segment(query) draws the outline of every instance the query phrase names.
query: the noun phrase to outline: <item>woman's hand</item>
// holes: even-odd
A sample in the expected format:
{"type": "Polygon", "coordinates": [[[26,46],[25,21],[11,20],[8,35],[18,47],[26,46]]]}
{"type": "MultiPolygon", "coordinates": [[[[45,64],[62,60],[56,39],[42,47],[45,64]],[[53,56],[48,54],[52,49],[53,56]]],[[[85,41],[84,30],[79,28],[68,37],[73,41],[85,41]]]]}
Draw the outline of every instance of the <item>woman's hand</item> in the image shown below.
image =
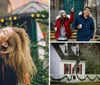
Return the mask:
{"type": "Polygon", "coordinates": [[[54,27],[54,30],[57,31],[57,27],[54,27]]]}
{"type": "Polygon", "coordinates": [[[74,8],[73,9],[72,7],[71,12],[74,12],[74,8]]]}

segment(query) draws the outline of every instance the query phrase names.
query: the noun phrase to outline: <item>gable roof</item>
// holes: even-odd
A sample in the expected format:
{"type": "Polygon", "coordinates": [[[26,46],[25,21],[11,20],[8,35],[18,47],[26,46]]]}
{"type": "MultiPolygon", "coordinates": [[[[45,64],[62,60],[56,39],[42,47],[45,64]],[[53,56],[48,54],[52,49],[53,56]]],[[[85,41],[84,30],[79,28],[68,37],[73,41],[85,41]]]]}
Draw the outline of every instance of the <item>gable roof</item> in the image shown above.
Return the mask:
{"type": "MultiPolygon", "coordinates": [[[[77,60],[78,59],[82,61],[85,61],[84,57],[81,52],[80,50],[79,52],[79,56],[78,56],[75,54],[74,53],[69,45],[68,51],[68,55],[64,55],[64,54],[59,46],[59,43],[52,43],[53,46],[56,51],[62,60],[77,60]]],[[[63,45],[64,45],[64,44],[63,43],[63,45]]]]}
{"type": "Polygon", "coordinates": [[[33,1],[29,2],[29,3],[24,5],[24,6],[18,8],[12,12],[12,14],[16,14],[29,13],[38,13],[36,12],[44,10],[48,11],[49,7],[48,9],[48,5],[43,4],[35,1],[33,1]]]}

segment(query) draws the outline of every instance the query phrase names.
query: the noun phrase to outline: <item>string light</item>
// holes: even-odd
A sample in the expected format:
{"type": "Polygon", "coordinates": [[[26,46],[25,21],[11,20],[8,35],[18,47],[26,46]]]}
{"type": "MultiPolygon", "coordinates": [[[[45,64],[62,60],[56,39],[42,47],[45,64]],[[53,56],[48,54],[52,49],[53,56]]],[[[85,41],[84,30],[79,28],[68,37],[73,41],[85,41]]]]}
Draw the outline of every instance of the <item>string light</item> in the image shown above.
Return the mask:
{"type": "Polygon", "coordinates": [[[31,17],[34,17],[34,14],[31,14],[31,17]]]}
{"type": "Polygon", "coordinates": [[[1,19],[1,22],[4,22],[4,19],[1,19]]]}
{"type": "Polygon", "coordinates": [[[40,14],[37,14],[37,17],[40,17],[40,14]]]}
{"type": "Polygon", "coordinates": [[[43,19],[45,16],[46,15],[42,15],[43,19]]]}
{"type": "MultiPolygon", "coordinates": [[[[11,17],[11,16],[5,19],[3,18],[1,18],[0,21],[1,22],[3,23],[5,20],[11,20],[9,21],[16,20],[19,18],[17,16],[11,17]]],[[[44,15],[41,15],[38,13],[37,12],[36,17],[39,18],[41,16],[44,18],[47,16],[43,14],[44,15]]],[[[34,15],[32,12],[31,17],[35,17],[35,13],[34,15]]]]}
{"type": "Polygon", "coordinates": [[[15,20],[17,20],[17,17],[15,16],[12,18],[15,20]]]}
{"type": "Polygon", "coordinates": [[[9,20],[12,20],[12,17],[9,17],[9,20]]]}

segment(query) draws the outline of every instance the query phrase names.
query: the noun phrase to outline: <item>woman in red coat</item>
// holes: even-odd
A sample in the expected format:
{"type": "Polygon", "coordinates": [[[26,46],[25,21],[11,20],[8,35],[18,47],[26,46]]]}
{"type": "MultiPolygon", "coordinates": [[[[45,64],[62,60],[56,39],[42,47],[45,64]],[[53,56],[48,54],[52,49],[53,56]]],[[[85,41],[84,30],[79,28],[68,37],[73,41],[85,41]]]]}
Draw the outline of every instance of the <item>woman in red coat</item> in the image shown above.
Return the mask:
{"type": "Polygon", "coordinates": [[[70,29],[70,25],[74,20],[74,9],[73,8],[71,9],[70,18],[68,18],[65,11],[63,10],[60,11],[60,15],[61,17],[56,20],[55,29],[56,30],[55,37],[57,40],[65,41],[71,38],[72,34],[71,27],[70,29]]]}

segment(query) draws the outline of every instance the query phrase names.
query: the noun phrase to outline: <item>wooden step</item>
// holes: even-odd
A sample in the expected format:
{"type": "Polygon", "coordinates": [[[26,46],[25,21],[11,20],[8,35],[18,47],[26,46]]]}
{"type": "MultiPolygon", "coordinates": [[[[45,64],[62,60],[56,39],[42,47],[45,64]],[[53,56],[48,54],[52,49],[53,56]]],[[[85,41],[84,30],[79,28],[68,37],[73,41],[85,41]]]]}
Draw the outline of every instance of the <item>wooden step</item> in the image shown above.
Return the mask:
{"type": "MultiPolygon", "coordinates": [[[[77,30],[72,30],[72,36],[70,40],[71,41],[76,41],[77,37],[77,30]]],[[[55,40],[55,31],[50,31],[50,38],[51,40],[55,40]]]]}
{"type": "Polygon", "coordinates": [[[77,36],[72,36],[71,39],[77,39],[77,36]]]}
{"type": "Polygon", "coordinates": [[[55,39],[55,36],[50,36],[51,39],[55,39]]]}
{"type": "Polygon", "coordinates": [[[72,33],[72,36],[77,36],[77,33],[72,33]]]}
{"type": "MultiPolygon", "coordinates": [[[[71,39],[77,39],[77,36],[72,36],[71,39]]],[[[55,39],[55,36],[50,36],[50,39],[55,39]]]]}
{"type": "Polygon", "coordinates": [[[78,30],[72,30],[72,33],[77,33],[78,30]]]}
{"type": "MultiPolygon", "coordinates": [[[[72,36],[77,36],[77,33],[73,33],[72,36]]],[[[55,36],[55,34],[53,33],[51,33],[50,36],[55,36]]]]}
{"type": "Polygon", "coordinates": [[[97,40],[100,40],[100,35],[94,35],[94,37],[93,38],[97,40]]]}
{"type": "MultiPolygon", "coordinates": [[[[77,33],[73,33],[72,36],[77,36],[77,33]]],[[[50,36],[55,36],[55,34],[51,33],[50,36]]]]}
{"type": "Polygon", "coordinates": [[[55,31],[50,31],[50,33],[55,33],[55,31]]]}
{"type": "MultiPolygon", "coordinates": [[[[72,30],[72,33],[74,33],[78,31],[79,30],[72,30]]],[[[50,33],[55,33],[55,31],[50,31],[50,33]]]]}
{"type": "MultiPolygon", "coordinates": [[[[77,39],[77,33],[73,33],[71,39],[77,39]]],[[[50,34],[50,39],[55,39],[55,34],[53,33],[50,34]]]]}
{"type": "Polygon", "coordinates": [[[55,34],[54,33],[50,33],[50,36],[54,36],[55,34]]]}

